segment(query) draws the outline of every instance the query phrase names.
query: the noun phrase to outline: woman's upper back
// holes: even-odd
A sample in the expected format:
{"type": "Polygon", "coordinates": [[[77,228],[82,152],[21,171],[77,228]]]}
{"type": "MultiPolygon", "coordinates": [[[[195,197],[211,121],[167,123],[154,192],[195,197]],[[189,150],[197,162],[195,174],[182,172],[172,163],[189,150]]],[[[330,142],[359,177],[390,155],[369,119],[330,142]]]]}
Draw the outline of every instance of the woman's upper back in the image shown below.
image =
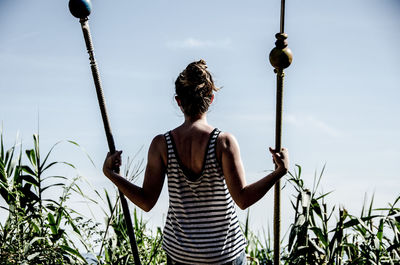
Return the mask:
{"type": "Polygon", "coordinates": [[[205,155],[206,151],[210,138],[212,131],[213,133],[214,128],[208,125],[204,125],[200,126],[190,126],[192,127],[181,126],[171,131],[171,136],[176,148],[177,154],[183,167],[198,176],[202,171],[205,160],[205,155]]]}
{"type": "MultiPolygon", "coordinates": [[[[175,146],[181,165],[190,172],[195,175],[199,175],[203,168],[205,161],[205,157],[211,135],[215,128],[207,124],[202,124],[199,126],[187,126],[182,125],[170,131],[171,136],[175,146]]],[[[224,132],[220,132],[215,144],[216,152],[216,158],[219,163],[222,164],[222,158],[223,152],[230,151],[232,144],[236,141],[231,134],[224,132]]],[[[163,162],[164,169],[167,167],[167,145],[164,136],[161,134],[155,137],[153,141],[163,162]]]]}

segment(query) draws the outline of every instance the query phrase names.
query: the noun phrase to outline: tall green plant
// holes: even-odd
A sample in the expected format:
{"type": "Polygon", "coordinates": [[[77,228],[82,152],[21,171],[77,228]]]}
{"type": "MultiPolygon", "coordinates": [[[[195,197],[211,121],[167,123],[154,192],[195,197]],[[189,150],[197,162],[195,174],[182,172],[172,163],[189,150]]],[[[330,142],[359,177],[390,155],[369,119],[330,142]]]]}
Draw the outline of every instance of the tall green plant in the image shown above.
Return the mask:
{"type": "MultiPolygon", "coordinates": [[[[97,256],[97,262],[101,264],[133,264],[133,258],[126,229],[124,217],[121,206],[119,202],[119,193],[115,189],[115,199],[114,201],[105,189],[103,197],[97,190],[96,192],[99,197],[107,207],[103,209],[105,215],[106,225],[105,231],[102,235],[102,239],[99,253],[97,256]]],[[[155,233],[151,232],[147,228],[147,224],[141,217],[139,218],[135,207],[133,214],[133,222],[138,248],[143,264],[161,264],[166,262],[166,257],[164,252],[161,248],[162,236],[161,228],[158,227],[155,233]]],[[[124,171],[124,176],[129,180],[133,182],[143,171],[143,159],[136,164],[133,164],[134,159],[128,159],[124,171]]],[[[138,155],[136,154],[134,158],[138,155]]]]}
{"type": "MultiPolygon", "coordinates": [[[[52,151],[60,142],[55,144],[45,155],[41,156],[38,134],[33,136],[33,147],[24,151],[17,142],[7,150],[4,146],[2,132],[0,138],[0,195],[6,205],[0,205],[0,211],[6,213],[6,220],[0,224],[0,264],[89,264],[80,252],[91,254],[96,264],[132,264],[133,260],[117,191],[112,198],[106,190],[103,195],[95,191],[101,200],[93,200],[86,196],[78,184],[79,177],[70,178],[49,172],[56,172],[56,164],[72,168],[76,168],[68,162],[50,161],[52,151]],[[78,213],[68,205],[69,199],[73,193],[83,196],[85,200],[98,203],[103,209],[106,220],[104,226],[78,213]],[[50,198],[46,195],[49,190],[61,191],[59,198],[50,198]]],[[[318,193],[319,186],[325,167],[319,175],[315,174],[313,188],[308,188],[302,179],[300,166],[296,166],[294,172],[289,174],[288,182],[295,188],[292,204],[295,214],[293,222],[289,229],[287,244],[282,250],[282,261],[286,264],[328,264],[339,265],[400,264],[400,209],[398,205],[400,196],[387,207],[374,209],[373,197],[367,206],[365,202],[359,215],[351,214],[343,207],[328,206],[325,199],[330,193],[318,193]]],[[[146,223],[134,210],[133,215],[134,227],[143,264],[164,264],[166,260],[165,253],[161,250],[162,233],[160,228],[153,232],[149,231],[146,223]]],[[[247,248],[248,264],[272,264],[273,256],[269,231],[262,241],[250,230],[249,212],[243,229],[249,244],[247,248]]],[[[133,166],[132,160],[128,160],[124,173],[131,181],[143,171],[143,160],[133,166]]]]}
{"type": "Polygon", "coordinates": [[[273,249],[271,246],[271,238],[269,228],[268,229],[268,233],[266,236],[264,230],[264,240],[262,241],[259,236],[258,236],[252,232],[249,226],[250,218],[250,209],[248,209],[245,222],[243,229],[242,229],[247,242],[247,246],[245,250],[247,255],[247,260],[249,265],[273,265],[273,249]]]}
{"type": "Polygon", "coordinates": [[[306,188],[301,177],[301,167],[296,164],[296,171],[290,175],[289,181],[293,184],[297,192],[296,201],[292,203],[295,214],[295,219],[290,229],[287,251],[283,258],[286,264],[333,264],[337,265],[346,264],[400,264],[399,228],[400,212],[395,206],[400,197],[396,199],[394,204],[390,204],[390,208],[373,209],[373,198],[368,207],[363,206],[360,216],[352,215],[343,207],[338,210],[338,215],[335,221],[331,219],[335,210],[335,205],[329,210],[324,198],[330,193],[317,194],[317,189],[321,180],[325,167],[322,170],[320,175],[314,178],[314,186],[312,190],[306,188]],[[393,235],[393,239],[386,235],[393,235]]]}
{"type": "Polygon", "coordinates": [[[23,158],[22,146],[16,145],[6,150],[3,143],[3,133],[1,133],[0,160],[0,193],[7,205],[0,207],[9,214],[0,229],[0,264],[88,264],[77,249],[74,242],[66,231],[73,231],[79,235],[80,231],[79,226],[81,225],[75,211],[67,207],[65,203],[76,186],[78,177],[69,182],[66,176],[60,176],[46,175],[49,169],[58,164],[62,164],[74,168],[72,164],[65,162],[49,161],[50,155],[57,143],[48,151],[43,160],[41,159],[39,139],[37,134],[33,134],[33,148],[25,150],[26,164],[22,162],[23,158]],[[44,196],[44,191],[56,188],[62,189],[62,195],[56,200],[44,196]],[[54,182],[55,179],[63,182],[54,182]]]}

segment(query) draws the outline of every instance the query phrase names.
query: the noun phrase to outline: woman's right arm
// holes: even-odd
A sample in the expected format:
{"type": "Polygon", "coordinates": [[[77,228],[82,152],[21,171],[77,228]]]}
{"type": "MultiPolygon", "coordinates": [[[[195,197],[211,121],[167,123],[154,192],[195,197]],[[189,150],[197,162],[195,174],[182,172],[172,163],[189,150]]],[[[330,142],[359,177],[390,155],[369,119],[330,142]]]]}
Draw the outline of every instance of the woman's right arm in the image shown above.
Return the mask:
{"type": "Polygon", "coordinates": [[[268,175],[257,181],[251,184],[247,184],[243,165],[241,160],[239,146],[233,135],[226,133],[221,133],[218,144],[220,159],[227,186],[232,197],[236,204],[243,210],[251,206],[263,197],[276,182],[278,180],[288,172],[289,165],[288,152],[284,147],[279,153],[270,148],[274,161],[277,166],[277,169],[268,175]]]}
{"type": "Polygon", "coordinates": [[[115,166],[119,167],[121,164],[121,151],[117,152],[112,155],[108,154],[103,166],[103,172],[118,188],[118,189],[136,205],[147,212],[153,208],[158,199],[162,189],[165,177],[165,159],[162,154],[166,154],[166,146],[164,137],[162,135],[158,135],[153,140],[149,148],[147,162],[144,179],[142,188],[130,182],[125,178],[114,172],[115,166]]]}

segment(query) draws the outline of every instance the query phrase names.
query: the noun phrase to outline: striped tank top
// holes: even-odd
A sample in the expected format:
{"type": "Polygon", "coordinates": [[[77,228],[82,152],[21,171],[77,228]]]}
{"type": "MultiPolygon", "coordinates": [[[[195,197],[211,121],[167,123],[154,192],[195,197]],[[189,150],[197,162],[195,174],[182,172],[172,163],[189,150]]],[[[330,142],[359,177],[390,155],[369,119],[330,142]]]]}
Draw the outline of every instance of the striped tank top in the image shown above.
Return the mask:
{"type": "Polygon", "coordinates": [[[168,150],[168,158],[167,173],[169,197],[169,206],[164,231],[163,248],[170,257],[175,261],[187,264],[222,264],[232,261],[239,256],[246,246],[246,241],[240,228],[233,201],[226,185],[221,166],[216,157],[216,141],[220,131],[215,128],[210,136],[205,155],[202,172],[199,176],[193,176],[182,164],[178,156],[176,146],[170,132],[165,134],[168,150]]]}

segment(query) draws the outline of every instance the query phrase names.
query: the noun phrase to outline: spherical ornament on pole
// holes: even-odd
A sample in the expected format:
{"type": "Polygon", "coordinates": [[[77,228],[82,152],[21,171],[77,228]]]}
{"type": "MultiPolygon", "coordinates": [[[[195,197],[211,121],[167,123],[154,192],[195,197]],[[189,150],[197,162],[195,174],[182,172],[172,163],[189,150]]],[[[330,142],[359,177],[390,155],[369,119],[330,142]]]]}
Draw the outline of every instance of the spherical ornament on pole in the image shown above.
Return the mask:
{"type": "Polygon", "coordinates": [[[284,69],[290,66],[293,56],[291,50],[286,46],[288,45],[286,40],[287,38],[287,34],[283,33],[278,33],[274,36],[276,36],[277,40],[275,43],[276,47],[272,49],[270,53],[269,58],[271,65],[276,69],[284,69]]]}
{"type": "Polygon", "coordinates": [[[91,12],[91,4],[90,0],[70,0],[69,3],[69,9],[72,15],[76,17],[77,18],[83,19],[89,16],[91,12]]]}

